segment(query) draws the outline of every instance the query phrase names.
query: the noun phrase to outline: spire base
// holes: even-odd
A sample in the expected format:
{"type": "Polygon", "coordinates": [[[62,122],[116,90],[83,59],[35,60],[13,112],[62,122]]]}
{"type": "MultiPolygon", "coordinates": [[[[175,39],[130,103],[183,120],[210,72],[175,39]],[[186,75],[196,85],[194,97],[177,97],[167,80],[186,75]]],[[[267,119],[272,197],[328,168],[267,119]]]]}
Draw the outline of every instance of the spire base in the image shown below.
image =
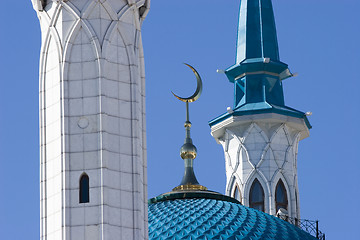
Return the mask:
{"type": "Polygon", "coordinates": [[[269,58],[255,58],[253,59],[247,59],[240,63],[232,66],[225,70],[225,73],[228,78],[230,82],[234,83],[237,80],[247,75],[262,74],[267,74],[279,77],[281,81],[292,76],[287,64],[282,62],[273,60],[269,58]]]}
{"type": "Polygon", "coordinates": [[[186,185],[180,185],[172,189],[172,191],[176,191],[191,190],[207,190],[207,187],[200,185],[188,184],[184,184],[186,185]]]}

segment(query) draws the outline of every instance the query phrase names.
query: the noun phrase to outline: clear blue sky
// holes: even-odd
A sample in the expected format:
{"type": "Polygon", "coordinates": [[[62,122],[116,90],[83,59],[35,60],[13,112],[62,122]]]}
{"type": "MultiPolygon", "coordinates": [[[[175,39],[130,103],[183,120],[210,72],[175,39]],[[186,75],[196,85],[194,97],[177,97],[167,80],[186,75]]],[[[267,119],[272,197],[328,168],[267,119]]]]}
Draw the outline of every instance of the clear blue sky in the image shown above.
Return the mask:
{"type": "MultiPolygon", "coordinates": [[[[360,224],[360,189],[359,185],[360,160],[359,156],[360,116],[360,70],[360,22],[359,18],[360,0],[337,1],[333,0],[273,0],[278,33],[281,60],[289,65],[291,71],[300,73],[298,77],[289,79],[284,82],[285,101],[288,106],[304,111],[313,111],[310,121],[313,126],[310,137],[300,143],[298,159],[301,213],[302,218],[319,219],[321,230],[325,232],[328,240],[343,239],[360,239],[358,232],[360,224]]],[[[183,164],[178,152],[184,138],[183,124],[185,116],[185,106],[171,95],[171,90],[185,97],[193,92],[196,84],[192,72],[181,63],[186,62],[196,67],[203,79],[204,85],[203,93],[199,100],[190,106],[193,140],[198,149],[198,157],[195,161],[195,169],[199,182],[212,190],[224,192],[225,181],[223,149],[212,139],[207,122],[225,111],[227,106],[232,106],[233,88],[224,75],[216,73],[216,69],[224,69],[234,64],[237,21],[239,0],[183,0],[179,1],[153,0],[150,12],[143,26],[143,38],[145,54],[147,83],[148,170],[149,198],[168,191],[180,183],[183,171],[183,164]]],[[[40,45],[40,33],[38,21],[30,0],[2,1],[0,9],[0,68],[1,72],[0,123],[0,239],[31,240],[39,239],[39,146],[38,113],[38,68],[40,45]]]]}

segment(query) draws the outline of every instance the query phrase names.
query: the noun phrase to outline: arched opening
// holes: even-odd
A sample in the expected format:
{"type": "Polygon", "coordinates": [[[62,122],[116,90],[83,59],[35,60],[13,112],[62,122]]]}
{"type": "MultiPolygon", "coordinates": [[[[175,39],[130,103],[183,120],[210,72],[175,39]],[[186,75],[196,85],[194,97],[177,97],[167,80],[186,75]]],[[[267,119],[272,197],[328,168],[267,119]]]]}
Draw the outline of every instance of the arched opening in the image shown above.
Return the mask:
{"type": "Polygon", "coordinates": [[[90,199],[89,192],[89,178],[87,174],[85,173],[81,176],[79,184],[80,185],[79,190],[79,202],[82,203],[88,203],[90,199]]]}
{"type": "Polygon", "coordinates": [[[264,192],[262,187],[258,179],[255,179],[251,187],[250,192],[249,200],[250,204],[249,203],[250,207],[264,212],[265,211],[264,200],[264,192]]]}
{"type": "Polygon", "coordinates": [[[281,208],[288,210],[288,202],[286,189],[281,179],[277,182],[275,193],[276,211],[277,211],[281,208]]]}
{"type": "Polygon", "coordinates": [[[235,185],[235,188],[233,194],[233,198],[234,198],[240,202],[241,202],[241,193],[239,188],[238,185],[235,185]]]}

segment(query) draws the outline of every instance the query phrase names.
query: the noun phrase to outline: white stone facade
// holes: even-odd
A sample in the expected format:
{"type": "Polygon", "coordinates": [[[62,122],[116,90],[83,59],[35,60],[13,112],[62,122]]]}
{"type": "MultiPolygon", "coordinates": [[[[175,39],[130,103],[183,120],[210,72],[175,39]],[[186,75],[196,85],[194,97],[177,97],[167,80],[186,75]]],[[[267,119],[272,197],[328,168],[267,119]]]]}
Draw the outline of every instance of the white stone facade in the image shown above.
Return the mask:
{"type": "Polygon", "coordinates": [[[258,179],[264,191],[264,200],[265,212],[274,215],[276,214],[275,195],[275,188],[280,179],[281,179],[285,186],[287,195],[289,216],[299,218],[300,214],[297,172],[297,158],[298,144],[301,139],[308,137],[309,131],[303,120],[301,119],[271,113],[245,116],[232,117],[221,122],[215,125],[211,128],[213,137],[223,146],[225,156],[226,174],[226,195],[234,197],[236,187],[238,187],[242,204],[249,207],[249,199],[250,189],[255,179],[258,179]]]}
{"type": "Polygon", "coordinates": [[[147,196],[145,120],[145,84],[144,63],[141,36],[141,24],[149,9],[150,0],[31,0],[39,18],[42,34],[42,44],[40,62],[40,145],[41,164],[40,168],[41,220],[41,240],[111,240],[118,239],[129,240],[134,239],[139,240],[148,238],[147,213],[147,196]],[[84,172],[89,176],[90,188],[90,201],[86,203],[79,203],[79,180],[84,172]]]}

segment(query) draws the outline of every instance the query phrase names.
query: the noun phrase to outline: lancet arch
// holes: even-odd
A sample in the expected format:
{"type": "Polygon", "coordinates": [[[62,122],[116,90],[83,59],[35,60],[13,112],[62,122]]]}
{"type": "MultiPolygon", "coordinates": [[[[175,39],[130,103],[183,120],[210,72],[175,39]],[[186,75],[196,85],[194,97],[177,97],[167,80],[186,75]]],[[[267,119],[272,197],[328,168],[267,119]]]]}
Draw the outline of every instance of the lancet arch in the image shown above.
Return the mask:
{"type": "Polygon", "coordinates": [[[232,197],[239,201],[240,202],[242,202],[242,196],[240,188],[237,183],[236,185],[235,183],[234,191],[233,189],[232,197]]]}
{"type": "Polygon", "coordinates": [[[265,212],[265,195],[264,190],[261,184],[257,178],[255,178],[250,188],[249,197],[249,207],[257,209],[257,210],[265,212]]]}
{"type": "Polygon", "coordinates": [[[281,208],[288,210],[289,210],[288,199],[288,195],[284,184],[282,180],[280,178],[275,188],[275,208],[276,212],[281,208]]]}

